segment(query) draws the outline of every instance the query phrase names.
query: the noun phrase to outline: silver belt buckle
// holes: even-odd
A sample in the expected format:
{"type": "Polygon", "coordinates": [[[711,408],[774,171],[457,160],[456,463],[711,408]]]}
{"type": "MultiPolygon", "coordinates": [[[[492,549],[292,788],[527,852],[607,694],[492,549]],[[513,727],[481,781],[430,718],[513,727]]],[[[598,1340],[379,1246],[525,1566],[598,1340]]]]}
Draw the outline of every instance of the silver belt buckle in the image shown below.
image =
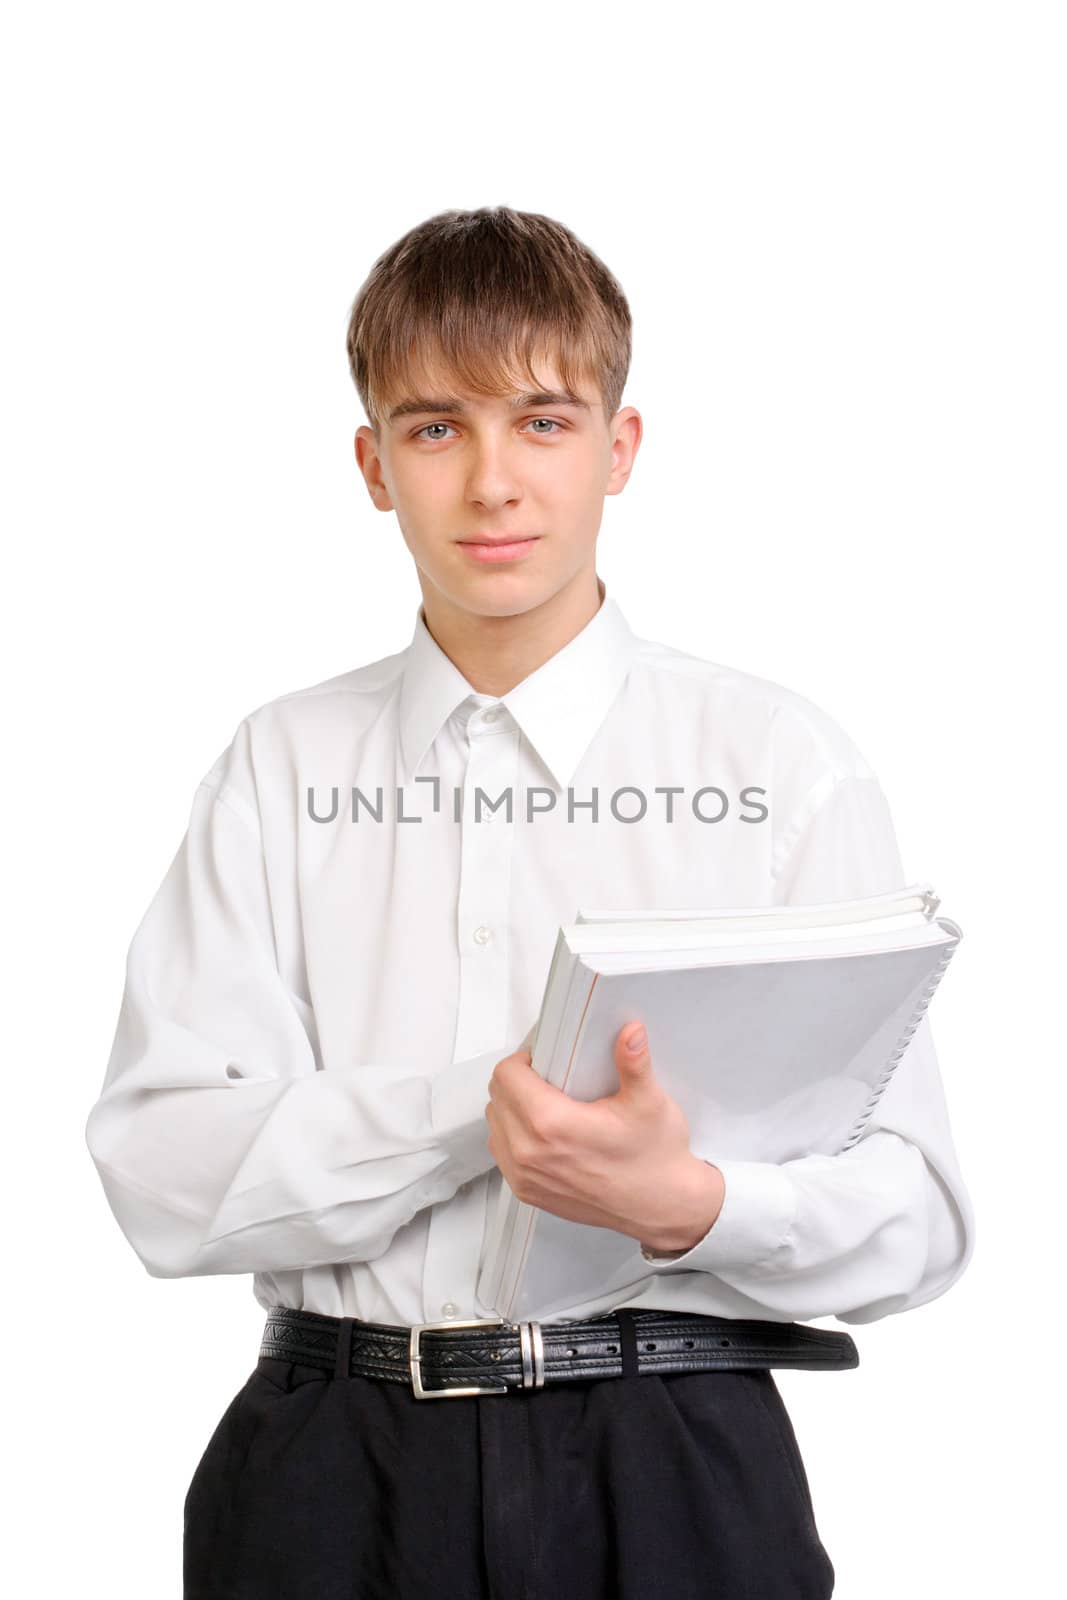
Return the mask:
{"type": "MultiPolygon", "coordinates": [[[[463,1320],[451,1320],[413,1325],[410,1331],[409,1362],[413,1394],[417,1399],[463,1397],[506,1394],[508,1385],[502,1381],[489,1386],[476,1385],[443,1387],[436,1389],[427,1389],[422,1385],[420,1365],[421,1358],[420,1343],[421,1335],[424,1331],[504,1325],[504,1318],[498,1314],[486,1318],[463,1320]]],[[[536,1323],[519,1324],[523,1366],[523,1387],[543,1387],[543,1346],[540,1325],[536,1323]]]]}
{"type": "Polygon", "coordinates": [[[423,1332],[429,1330],[503,1325],[504,1319],[499,1314],[487,1318],[426,1323],[412,1326],[410,1333],[409,1362],[413,1393],[417,1399],[461,1397],[507,1393],[507,1385],[503,1382],[489,1386],[472,1385],[425,1389],[422,1383],[420,1365],[420,1339],[423,1332]]]}

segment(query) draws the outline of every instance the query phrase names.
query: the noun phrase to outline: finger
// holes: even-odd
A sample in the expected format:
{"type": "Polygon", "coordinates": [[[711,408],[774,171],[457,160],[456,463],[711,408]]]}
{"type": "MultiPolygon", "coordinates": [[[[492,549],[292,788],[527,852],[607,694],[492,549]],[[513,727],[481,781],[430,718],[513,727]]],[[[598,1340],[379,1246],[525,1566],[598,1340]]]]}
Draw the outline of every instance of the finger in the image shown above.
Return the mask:
{"type": "Polygon", "coordinates": [[[629,1059],[639,1058],[646,1051],[648,1042],[644,1026],[640,1021],[634,1020],[624,1025],[617,1033],[615,1043],[617,1049],[621,1047],[625,1051],[629,1059]]]}

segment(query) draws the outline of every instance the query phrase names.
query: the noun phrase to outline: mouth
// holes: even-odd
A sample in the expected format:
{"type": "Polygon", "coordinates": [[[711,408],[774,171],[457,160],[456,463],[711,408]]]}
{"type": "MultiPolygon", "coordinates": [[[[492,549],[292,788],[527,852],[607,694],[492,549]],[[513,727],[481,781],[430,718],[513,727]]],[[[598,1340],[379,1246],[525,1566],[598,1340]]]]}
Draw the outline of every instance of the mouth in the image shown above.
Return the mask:
{"type": "Polygon", "coordinates": [[[527,538],[515,539],[508,538],[494,539],[484,538],[456,541],[474,561],[491,562],[507,561],[521,558],[533,550],[540,536],[532,536],[527,538]]]}

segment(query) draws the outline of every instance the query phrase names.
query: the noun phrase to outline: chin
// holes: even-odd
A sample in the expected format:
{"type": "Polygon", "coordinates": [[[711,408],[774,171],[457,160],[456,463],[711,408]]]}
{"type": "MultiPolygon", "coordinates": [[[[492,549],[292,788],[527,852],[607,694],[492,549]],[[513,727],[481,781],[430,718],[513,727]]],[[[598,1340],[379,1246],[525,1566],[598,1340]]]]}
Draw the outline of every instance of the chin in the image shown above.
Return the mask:
{"type": "Polygon", "coordinates": [[[462,581],[446,581],[437,586],[452,603],[473,614],[485,616],[506,616],[522,614],[544,603],[555,591],[551,583],[546,581],[543,574],[536,578],[516,570],[507,574],[499,570],[467,577],[462,581]]]}
{"type": "Polygon", "coordinates": [[[549,597],[549,593],[524,585],[509,585],[509,593],[500,592],[495,595],[471,593],[455,597],[456,603],[473,613],[484,616],[513,616],[522,614],[540,605],[549,597]]]}

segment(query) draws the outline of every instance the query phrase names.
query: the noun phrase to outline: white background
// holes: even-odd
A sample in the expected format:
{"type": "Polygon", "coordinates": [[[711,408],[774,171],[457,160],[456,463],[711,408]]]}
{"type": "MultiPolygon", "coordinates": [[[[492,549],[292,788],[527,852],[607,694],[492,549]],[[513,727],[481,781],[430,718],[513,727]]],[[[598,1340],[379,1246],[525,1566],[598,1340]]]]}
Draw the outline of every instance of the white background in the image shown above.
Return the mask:
{"type": "Polygon", "coordinates": [[[131,935],[181,839],[195,787],[251,708],[406,645],[420,595],[395,518],[373,510],[352,456],[360,412],[343,350],[348,307],[376,256],[412,225],[441,210],[501,203],[558,217],[605,259],[629,295],[635,351],[624,402],[642,411],[646,434],[629,487],[606,503],[598,570],[638,633],[790,685],[838,719],[873,765],[891,801],[908,876],[932,880],[966,936],[932,1013],[957,1145],[978,1215],[978,1251],[966,1276],[938,1302],[854,1331],[862,1363],[852,1374],[780,1373],[843,1600],[1046,1593],[1061,1565],[1062,1199],[1062,823],[1065,260],[1062,9],[1054,5],[913,2],[702,7],[281,6],[261,3],[36,5],[5,21],[2,55],[6,710],[6,1033],[5,1452],[19,1502],[4,1567],[26,1552],[20,1596],[84,1591],[128,1600],[179,1596],[182,1496],[213,1427],[254,1364],[263,1320],[247,1279],[150,1280],[116,1227],[84,1143],[83,1125],[103,1079],[131,935]]]}

